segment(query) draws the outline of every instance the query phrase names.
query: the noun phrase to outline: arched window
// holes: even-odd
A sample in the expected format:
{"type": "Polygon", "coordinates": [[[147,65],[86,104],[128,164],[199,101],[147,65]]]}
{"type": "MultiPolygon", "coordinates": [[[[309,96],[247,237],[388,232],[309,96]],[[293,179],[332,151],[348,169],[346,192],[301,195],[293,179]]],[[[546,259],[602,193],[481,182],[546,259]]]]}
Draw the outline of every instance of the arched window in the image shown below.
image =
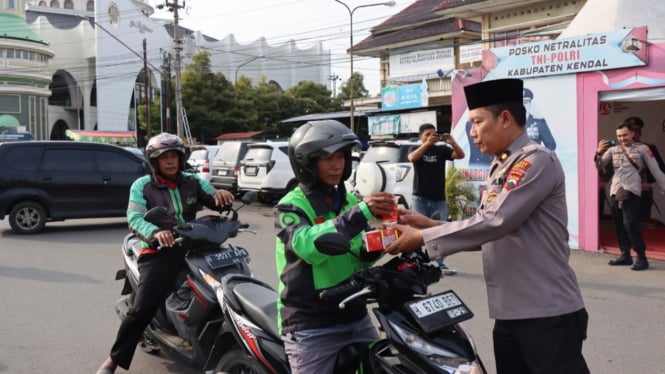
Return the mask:
{"type": "Polygon", "coordinates": [[[59,8],[60,6],[58,0],[51,0],[50,5],[50,7],[55,8],[59,8]]]}
{"type": "Polygon", "coordinates": [[[47,6],[47,2],[42,0],[42,1],[39,2],[39,6],[45,7],[47,6]]]}
{"type": "Polygon", "coordinates": [[[91,1],[87,1],[86,6],[86,10],[91,12],[94,11],[95,7],[94,6],[94,0],[89,0],[91,1]]]}
{"type": "Polygon", "coordinates": [[[64,4],[64,8],[67,9],[74,9],[74,5],[72,0],[65,0],[64,4]]]}

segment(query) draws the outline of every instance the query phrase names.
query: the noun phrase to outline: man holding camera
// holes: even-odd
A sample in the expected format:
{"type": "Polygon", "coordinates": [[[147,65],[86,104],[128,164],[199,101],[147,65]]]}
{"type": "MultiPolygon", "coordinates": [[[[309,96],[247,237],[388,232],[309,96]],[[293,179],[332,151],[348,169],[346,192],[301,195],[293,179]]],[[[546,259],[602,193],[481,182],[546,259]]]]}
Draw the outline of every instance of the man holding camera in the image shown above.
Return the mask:
{"type": "MultiPolygon", "coordinates": [[[[437,217],[441,220],[446,221],[448,217],[448,211],[445,193],[445,178],[446,174],[445,165],[446,160],[462,159],[466,155],[450,134],[437,134],[435,126],[426,122],[419,127],[419,139],[423,143],[419,146],[410,148],[407,158],[414,166],[412,209],[428,217],[437,217]],[[437,145],[441,141],[446,144],[437,145]]],[[[454,275],[458,271],[448,268],[445,264],[442,256],[439,260],[439,265],[444,275],[454,275]]]]}
{"type": "Polygon", "coordinates": [[[611,180],[610,193],[610,206],[616,229],[618,243],[621,253],[619,257],[609,261],[609,265],[615,266],[620,265],[631,266],[632,271],[646,270],[649,266],[645,253],[647,247],[643,240],[639,223],[640,219],[642,184],[641,172],[646,167],[654,177],[661,189],[665,191],[665,174],[660,171],[658,164],[652,152],[646,145],[634,141],[634,132],[629,122],[624,121],[616,127],[617,144],[613,146],[611,141],[600,139],[594,159],[598,170],[602,170],[611,162],[614,172],[611,180]],[[634,263],[630,253],[631,246],[638,255],[634,263]]]}

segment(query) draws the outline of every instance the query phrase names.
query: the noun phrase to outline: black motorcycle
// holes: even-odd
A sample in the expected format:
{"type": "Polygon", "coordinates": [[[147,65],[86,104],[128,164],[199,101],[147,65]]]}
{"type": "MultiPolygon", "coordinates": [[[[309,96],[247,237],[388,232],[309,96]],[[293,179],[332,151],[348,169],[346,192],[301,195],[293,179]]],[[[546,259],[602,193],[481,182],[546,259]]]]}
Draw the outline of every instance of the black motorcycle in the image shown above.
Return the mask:
{"type": "MultiPolygon", "coordinates": [[[[173,292],[169,295],[145,331],[139,345],[145,352],[155,353],[161,350],[193,367],[206,370],[206,362],[216,362],[220,357],[211,357],[213,345],[222,328],[223,318],[221,307],[217,302],[215,290],[223,276],[232,273],[250,278],[252,274],[248,265],[250,258],[246,249],[225,242],[240,232],[249,231],[248,224],[241,223],[238,218],[238,210],[243,206],[256,200],[256,193],[243,195],[243,205],[236,209],[231,205],[222,207],[218,214],[206,215],[173,228],[176,245],[159,250],[176,250],[187,251],[185,258],[188,268],[180,273],[173,292]]],[[[137,260],[142,249],[140,239],[133,234],[129,234],[123,239],[122,254],[125,268],[117,272],[115,280],[124,280],[124,286],[121,293],[122,297],[116,303],[115,308],[119,318],[123,320],[132,306],[139,279],[137,260]]],[[[156,207],[146,212],[145,221],[158,222],[166,213],[166,207],[156,207]]]]}
{"type": "MultiPolygon", "coordinates": [[[[427,286],[440,280],[441,274],[437,264],[432,262],[421,251],[396,257],[382,265],[365,269],[353,275],[347,282],[321,292],[320,297],[327,300],[339,300],[339,308],[344,308],[349,301],[358,297],[368,297],[368,302],[378,304],[373,310],[384,337],[370,345],[349,345],[339,353],[336,362],[334,373],[424,373],[481,374],[486,372],[477,352],[470,334],[465,331],[459,322],[472,318],[473,314],[454,291],[450,290],[434,295],[427,294],[427,286]]],[[[214,349],[225,353],[217,365],[217,372],[234,373],[290,373],[289,365],[277,327],[277,292],[264,282],[241,274],[232,274],[224,277],[217,295],[226,319],[225,329],[214,349]]],[[[348,242],[338,234],[329,234],[317,244],[336,247],[340,250],[348,250],[348,242]]]]}

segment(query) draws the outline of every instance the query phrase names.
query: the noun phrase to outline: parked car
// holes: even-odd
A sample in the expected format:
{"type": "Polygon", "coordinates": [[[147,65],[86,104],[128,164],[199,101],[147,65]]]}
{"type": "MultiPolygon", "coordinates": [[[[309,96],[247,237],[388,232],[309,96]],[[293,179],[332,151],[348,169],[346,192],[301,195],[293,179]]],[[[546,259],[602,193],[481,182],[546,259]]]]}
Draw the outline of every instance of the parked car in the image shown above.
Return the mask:
{"type": "Polygon", "coordinates": [[[187,162],[198,175],[203,179],[209,182],[211,181],[211,164],[218,152],[219,146],[213,145],[195,145],[190,147],[190,153],[187,162]]]}
{"type": "Polygon", "coordinates": [[[298,182],[292,169],[288,157],[288,142],[267,142],[263,143],[256,143],[248,145],[248,149],[240,165],[240,174],[238,180],[238,188],[240,192],[253,191],[257,191],[262,202],[269,203],[284,195],[290,190],[297,186],[298,182]]]}
{"type": "Polygon", "coordinates": [[[240,162],[247,151],[248,146],[253,141],[225,141],[220,145],[211,167],[211,177],[210,182],[214,187],[228,190],[235,193],[238,193],[238,178],[240,171],[240,162]]]}
{"type": "Polygon", "coordinates": [[[120,217],[126,215],[130,186],[138,177],[150,173],[150,165],[141,157],[118,146],[95,143],[60,141],[31,141],[0,144],[0,220],[9,215],[9,223],[13,231],[19,234],[32,234],[40,232],[48,221],[58,221],[75,218],[120,217]]]}
{"type": "Polygon", "coordinates": [[[414,173],[412,163],[407,160],[409,149],[413,146],[421,144],[417,141],[396,140],[394,141],[377,141],[370,143],[369,147],[355,169],[355,192],[362,197],[377,192],[388,192],[399,196],[399,204],[408,208],[412,198],[413,181],[414,173]]]}

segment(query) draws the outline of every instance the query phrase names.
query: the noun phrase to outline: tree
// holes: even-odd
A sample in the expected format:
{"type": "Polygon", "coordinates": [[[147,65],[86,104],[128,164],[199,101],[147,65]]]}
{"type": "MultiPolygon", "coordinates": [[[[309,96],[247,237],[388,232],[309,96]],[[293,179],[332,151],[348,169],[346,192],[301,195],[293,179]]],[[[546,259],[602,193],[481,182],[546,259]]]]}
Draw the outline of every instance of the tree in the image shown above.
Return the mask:
{"type": "Polygon", "coordinates": [[[238,131],[242,127],[228,115],[233,112],[235,102],[234,97],[234,86],[220,73],[213,73],[210,66],[210,53],[205,50],[193,56],[192,63],[187,65],[182,75],[182,89],[183,105],[186,111],[191,134],[201,142],[211,143],[215,137],[225,132],[238,131]]]}
{"type": "Polygon", "coordinates": [[[358,72],[354,72],[351,78],[341,86],[340,91],[338,98],[345,100],[350,100],[350,93],[353,92],[353,98],[365,98],[369,96],[369,91],[365,88],[364,83],[364,76],[358,72]]]}

